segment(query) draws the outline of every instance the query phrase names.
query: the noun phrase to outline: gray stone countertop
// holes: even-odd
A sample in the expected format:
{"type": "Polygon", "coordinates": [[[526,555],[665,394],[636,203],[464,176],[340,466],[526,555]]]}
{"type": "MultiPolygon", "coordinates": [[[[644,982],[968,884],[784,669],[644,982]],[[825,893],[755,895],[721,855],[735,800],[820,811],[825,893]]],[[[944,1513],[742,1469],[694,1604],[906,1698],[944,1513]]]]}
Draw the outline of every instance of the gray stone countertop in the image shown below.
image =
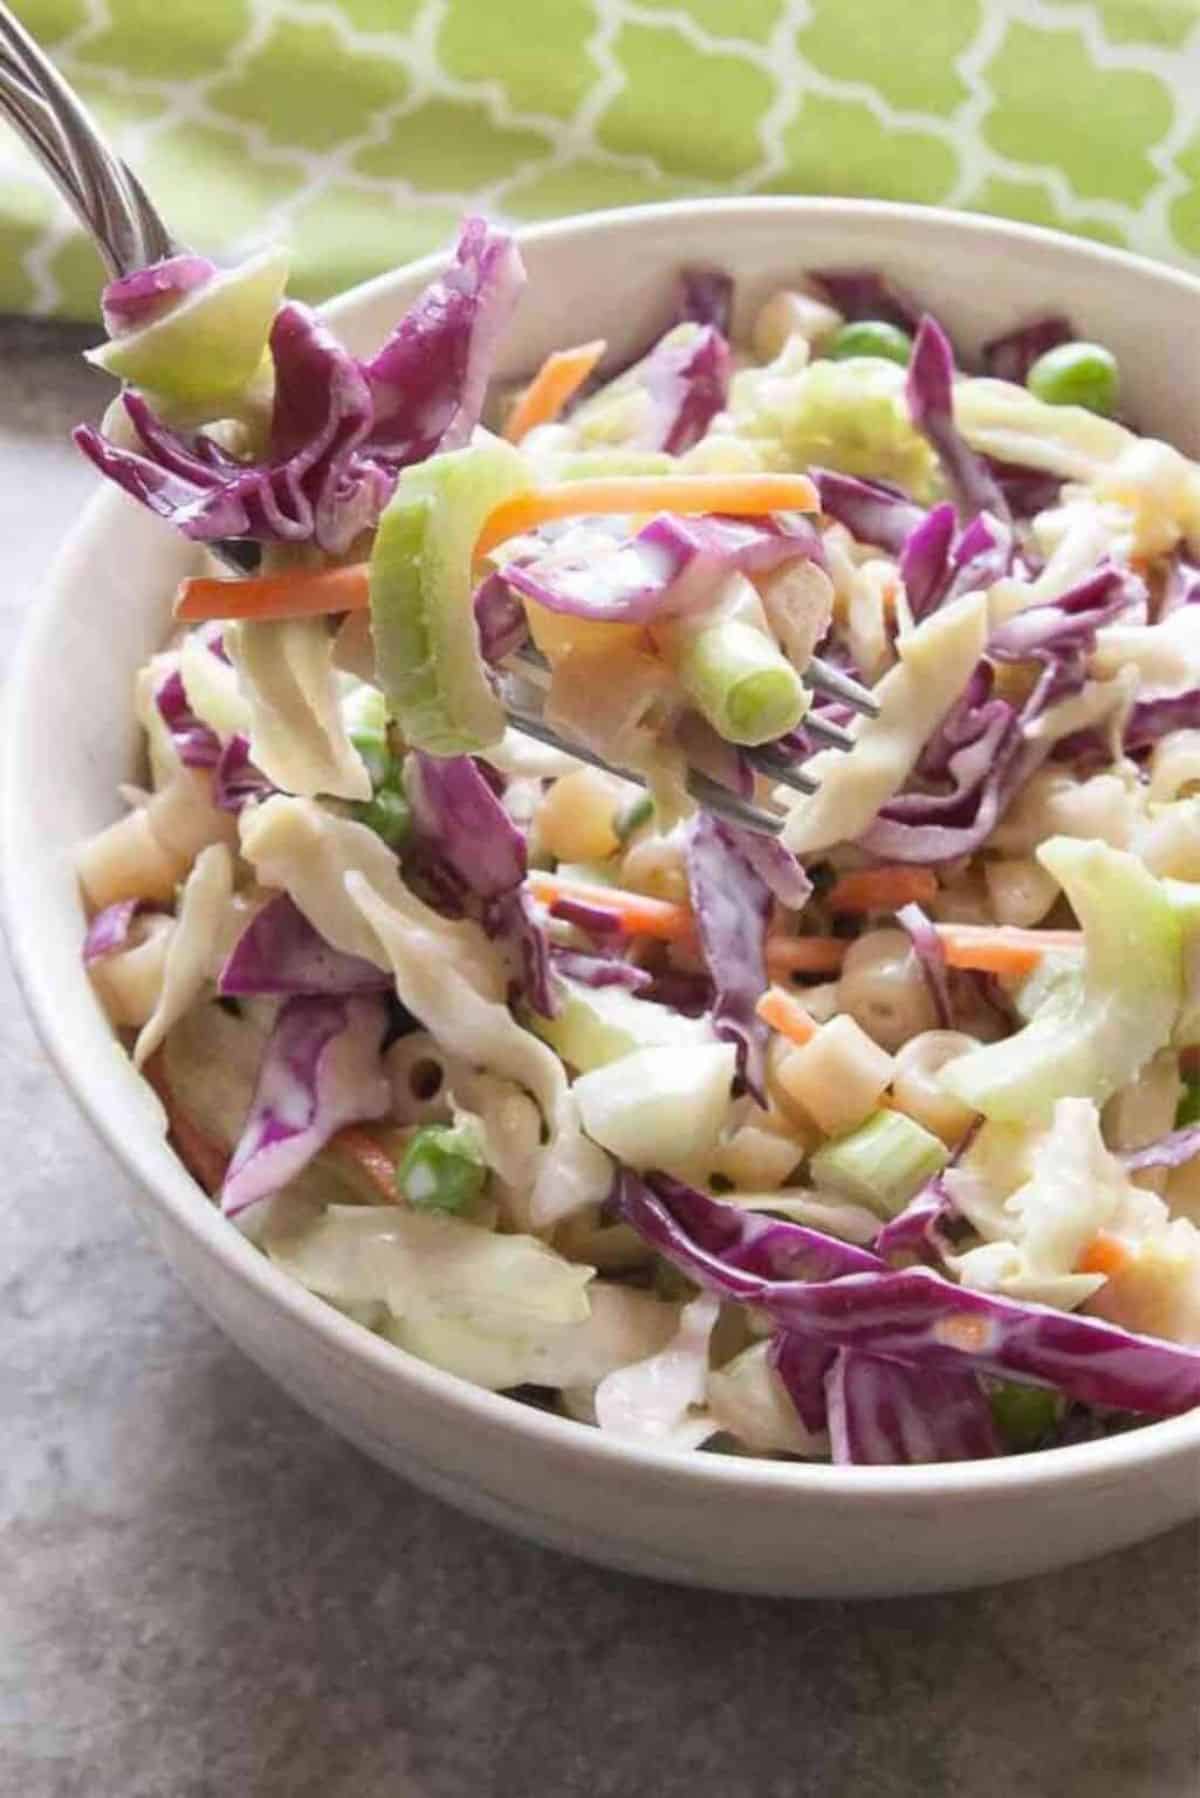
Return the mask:
{"type": "MultiPolygon", "coordinates": [[[[866,1604],[748,1600],[640,1583],[511,1540],[406,1487],[307,1417],[215,1331],[138,1235],[124,1203],[129,1183],[93,1140],[40,1052],[5,967],[0,1002],[0,1140],[5,1144],[4,1249],[0,1264],[0,1798],[710,1798],[1192,1798],[1199,1786],[1200,1536],[1190,1527],[1110,1558],[1032,1582],[968,1595],[866,1604]]],[[[70,422],[103,404],[103,386],[77,363],[73,335],[16,324],[0,331],[0,643],[9,651],[45,560],[73,520],[91,479],[64,437],[70,422]]]]}

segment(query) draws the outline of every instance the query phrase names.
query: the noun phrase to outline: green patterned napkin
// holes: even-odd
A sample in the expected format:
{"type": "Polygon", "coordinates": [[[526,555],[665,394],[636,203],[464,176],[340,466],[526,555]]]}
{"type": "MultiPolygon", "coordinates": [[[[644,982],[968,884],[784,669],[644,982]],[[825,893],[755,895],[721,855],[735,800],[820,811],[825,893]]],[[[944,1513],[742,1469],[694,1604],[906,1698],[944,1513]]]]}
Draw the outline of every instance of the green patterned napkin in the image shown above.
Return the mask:
{"type": "MultiPolygon", "coordinates": [[[[17,0],[22,17],[89,101],[183,240],[226,258],[268,238],[289,237],[295,247],[294,291],[317,299],[446,241],[469,206],[515,222],[619,204],[707,194],[796,192],[877,196],[985,210],[1050,224],[1200,269],[1200,0],[675,0],[167,0],[17,0]]],[[[83,317],[95,313],[99,265],[12,134],[0,127],[0,308],[83,317]]]]}

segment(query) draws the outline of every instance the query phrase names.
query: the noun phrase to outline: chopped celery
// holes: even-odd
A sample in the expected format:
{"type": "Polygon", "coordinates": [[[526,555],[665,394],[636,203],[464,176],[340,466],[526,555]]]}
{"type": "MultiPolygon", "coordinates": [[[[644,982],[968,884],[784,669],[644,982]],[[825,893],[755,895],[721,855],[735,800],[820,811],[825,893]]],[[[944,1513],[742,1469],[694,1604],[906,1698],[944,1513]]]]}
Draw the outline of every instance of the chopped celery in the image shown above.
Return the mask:
{"type": "Polygon", "coordinates": [[[164,315],[87,353],[90,361],[122,381],[150,392],[172,416],[199,423],[236,414],[240,400],[263,364],[269,332],[286,284],[289,258],[284,247],[274,247],[201,285],[164,315]]]}
{"type": "Polygon", "coordinates": [[[795,728],[806,712],[809,700],[798,673],[769,636],[741,618],[722,614],[678,623],[662,633],[664,648],[674,661],[679,680],[695,705],[720,736],[731,742],[752,745],[770,742],[795,728]]]}
{"type": "Polygon", "coordinates": [[[1182,931],[1164,887],[1136,857],[1100,842],[1058,837],[1042,845],[1038,858],[1060,883],[1083,929],[1085,953],[1080,972],[1055,981],[1030,1022],[1014,1036],[973,1050],[945,1065],[938,1078],[951,1094],[989,1118],[1015,1123],[1048,1123],[1058,1098],[1075,1095],[1101,1102],[1135,1078],[1148,1059],[1172,1037],[1183,994],[1182,931]]]}
{"type": "Polygon", "coordinates": [[[686,1168],[713,1150],[727,1115],[737,1058],[731,1045],[710,1043],[687,1047],[678,1045],[645,1049],[579,1076],[572,1089],[585,1131],[599,1145],[633,1168],[686,1168]]]}
{"type": "Polygon", "coordinates": [[[481,433],[469,447],[434,457],[404,471],[380,523],[370,563],[371,620],[379,673],[388,704],[409,744],[440,756],[481,751],[502,740],[505,717],[482,660],[472,609],[472,567],[475,544],[484,520],[498,504],[531,485],[527,462],[514,447],[481,433]]]}
{"type": "Polygon", "coordinates": [[[810,1173],[815,1186],[863,1201],[889,1217],[896,1214],[948,1161],[948,1150],[940,1140],[903,1113],[881,1108],[853,1131],[824,1145],[810,1159],[810,1173]]]}
{"type": "Polygon", "coordinates": [[[638,997],[621,987],[589,988],[575,981],[563,980],[564,1002],[558,1015],[551,1020],[532,1013],[527,1023],[572,1067],[585,1073],[643,1049],[674,1044],[682,1047],[713,1042],[712,1030],[706,1019],[689,1018],[668,1007],[638,997]]]}

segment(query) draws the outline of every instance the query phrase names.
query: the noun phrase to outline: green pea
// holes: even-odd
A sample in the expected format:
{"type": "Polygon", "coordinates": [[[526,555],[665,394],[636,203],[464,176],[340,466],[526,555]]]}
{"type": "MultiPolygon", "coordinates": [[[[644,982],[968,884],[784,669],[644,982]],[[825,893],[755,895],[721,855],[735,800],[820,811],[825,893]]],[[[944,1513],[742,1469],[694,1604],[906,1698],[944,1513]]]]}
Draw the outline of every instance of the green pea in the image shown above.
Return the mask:
{"type": "Polygon", "coordinates": [[[1116,408],[1118,385],[1118,365],[1113,355],[1103,346],[1087,342],[1072,342],[1059,345],[1046,352],[1034,362],[1026,377],[1027,389],[1045,403],[1053,405],[1076,405],[1103,415],[1111,414],[1116,408]]]}
{"type": "Polygon", "coordinates": [[[402,793],[390,786],[380,786],[371,800],[357,803],[351,808],[353,817],[373,830],[392,848],[398,850],[405,842],[411,826],[411,811],[402,793]]]}
{"type": "Polygon", "coordinates": [[[473,1145],[462,1130],[449,1126],[433,1125],[418,1129],[409,1142],[396,1171],[397,1190],[412,1206],[456,1213],[470,1205],[482,1192],[487,1173],[473,1145]]]}
{"type": "Polygon", "coordinates": [[[863,320],[842,326],[828,344],[827,353],[831,358],[842,360],[865,357],[883,358],[904,365],[909,364],[912,348],[912,339],[902,329],[884,320],[863,320]]]}
{"type": "Polygon", "coordinates": [[[996,1385],[989,1396],[995,1423],[1006,1446],[1011,1450],[1022,1451],[1034,1449],[1046,1441],[1058,1421],[1060,1407],[1057,1394],[1046,1389],[1013,1383],[996,1385]]]}

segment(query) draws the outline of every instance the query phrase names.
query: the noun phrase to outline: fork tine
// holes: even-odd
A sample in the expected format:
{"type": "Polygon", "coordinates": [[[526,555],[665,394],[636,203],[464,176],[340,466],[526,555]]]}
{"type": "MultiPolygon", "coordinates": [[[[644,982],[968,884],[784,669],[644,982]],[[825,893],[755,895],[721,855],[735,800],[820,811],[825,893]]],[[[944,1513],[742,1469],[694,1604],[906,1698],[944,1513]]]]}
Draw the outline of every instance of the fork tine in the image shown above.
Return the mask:
{"type": "Polygon", "coordinates": [[[842,726],[810,711],[802,720],[799,729],[816,740],[840,749],[847,750],[853,748],[855,740],[851,732],[842,726]]]}
{"type": "Polygon", "coordinates": [[[743,752],[753,768],[776,782],[800,793],[811,794],[818,790],[819,783],[816,778],[783,756],[777,755],[767,749],[756,749],[743,752]]]}
{"type": "MultiPolygon", "coordinates": [[[[697,771],[691,770],[687,782],[690,793],[707,809],[720,814],[734,823],[766,835],[775,835],[782,829],[784,818],[769,814],[697,771]]],[[[614,767],[585,745],[565,739],[547,723],[541,713],[531,706],[509,697],[505,702],[506,715],[515,727],[549,746],[608,773],[613,773],[643,788],[647,785],[645,778],[635,771],[614,767]]]]}
{"type": "Polygon", "coordinates": [[[840,670],[814,656],[804,670],[802,678],[807,686],[836,698],[864,717],[875,718],[879,713],[879,704],[869,690],[840,670]]]}

